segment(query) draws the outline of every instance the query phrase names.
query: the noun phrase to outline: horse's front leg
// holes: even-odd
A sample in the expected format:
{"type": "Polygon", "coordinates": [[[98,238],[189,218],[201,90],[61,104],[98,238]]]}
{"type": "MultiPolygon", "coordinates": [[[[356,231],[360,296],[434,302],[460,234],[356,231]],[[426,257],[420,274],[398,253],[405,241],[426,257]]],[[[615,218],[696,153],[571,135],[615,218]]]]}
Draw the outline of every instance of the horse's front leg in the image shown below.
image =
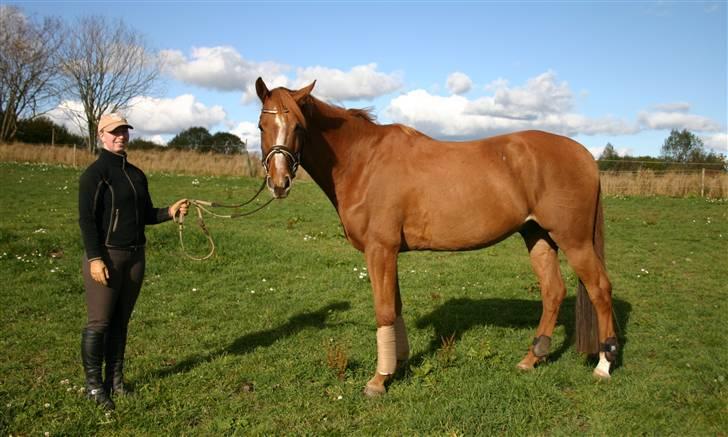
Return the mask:
{"type": "Polygon", "coordinates": [[[365,249],[365,254],[372,287],[377,329],[377,366],[375,374],[368,382],[364,390],[366,396],[374,396],[386,393],[385,384],[395,372],[397,367],[397,361],[403,362],[407,360],[409,351],[405,326],[401,316],[402,305],[399,291],[397,269],[397,258],[398,252],[397,248],[380,245],[374,245],[365,249]]]}

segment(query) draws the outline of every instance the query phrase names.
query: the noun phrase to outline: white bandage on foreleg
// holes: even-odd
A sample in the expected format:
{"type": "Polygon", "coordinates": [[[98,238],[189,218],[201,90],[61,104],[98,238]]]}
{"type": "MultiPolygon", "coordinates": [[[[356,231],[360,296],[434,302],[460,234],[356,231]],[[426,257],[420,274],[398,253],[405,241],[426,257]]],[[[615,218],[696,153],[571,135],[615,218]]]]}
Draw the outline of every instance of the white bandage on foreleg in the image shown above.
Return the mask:
{"type": "Polygon", "coordinates": [[[407,331],[404,320],[400,314],[395,320],[394,329],[395,327],[396,349],[396,357],[398,361],[405,361],[409,359],[409,352],[410,352],[408,340],[407,331]]]}
{"type": "Polygon", "coordinates": [[[394,373],[396,369],[396,343],[395,328],[393,324],[389,326],[382,326],[377,329],[377,349],[378,355],[377,368],[377,372],[382,375],[390,375],[394,373]]]}

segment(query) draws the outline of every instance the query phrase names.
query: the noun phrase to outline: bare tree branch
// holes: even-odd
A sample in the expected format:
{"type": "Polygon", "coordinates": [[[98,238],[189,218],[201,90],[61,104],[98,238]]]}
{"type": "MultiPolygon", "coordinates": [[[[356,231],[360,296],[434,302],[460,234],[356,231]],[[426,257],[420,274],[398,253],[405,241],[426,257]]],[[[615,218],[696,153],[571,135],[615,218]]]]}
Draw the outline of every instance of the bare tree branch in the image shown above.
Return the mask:
{"type": "Polygon", "coordinates": [[[128,108],[133,98],[147,94],[152,91],[161,71],[160,58],[147,48],[142,37],[124,24],[121,20],[111,23],[102,17],[88,17],[80,19],[68,33],[68,39],[62,50],[64,81],[69,99],[79,101],[82,107],[80,111],[71,109],[67,110],[80,128],[87,133],[89,150],[95,150],[97,139],[97,121],[103,113],[122,111],[128,108]]]}
{"type": "Polygon", "coordinates": [[[2,5],[0,11],[0,141],[12,141],[16,134],[17,124],[20,117],[32,118],[40,114],[40,111],[54,106],[59,96],[58,87],[59,72],[58,68],[62,23],[57,18],[45,18],[41,23],[30,20],[17,7],[2,5]]]}

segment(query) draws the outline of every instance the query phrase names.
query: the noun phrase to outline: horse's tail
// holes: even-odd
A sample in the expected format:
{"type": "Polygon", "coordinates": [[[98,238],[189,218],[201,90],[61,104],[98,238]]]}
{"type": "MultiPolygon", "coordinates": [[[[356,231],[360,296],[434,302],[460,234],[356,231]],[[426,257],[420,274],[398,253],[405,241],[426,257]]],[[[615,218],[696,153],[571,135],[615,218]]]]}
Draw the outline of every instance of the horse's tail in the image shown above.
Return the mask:
{"type": "MultiPolygon", "coordinates": [[[[588,354],[597,354],[599,350],[598,325],[596,313],[583,283],[579,278],[575,312],[576,324],[576,331],[575,335],[577,352],[588,354]]],[[[593,240],[594,248],[603,265],[605,265],[604,240],[604,218],[601,197],[601,183],[599,183],[594,226],[593,240]]]]}

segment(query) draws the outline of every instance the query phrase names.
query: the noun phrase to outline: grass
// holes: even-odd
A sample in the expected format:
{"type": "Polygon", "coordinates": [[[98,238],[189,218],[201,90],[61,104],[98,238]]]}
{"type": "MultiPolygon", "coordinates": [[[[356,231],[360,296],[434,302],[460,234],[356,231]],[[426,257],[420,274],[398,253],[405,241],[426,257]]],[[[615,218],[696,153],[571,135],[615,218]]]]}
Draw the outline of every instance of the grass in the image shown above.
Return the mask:
{"type": "MultiPolygon", "coordinates": [[[[363,257],[345,242],[335,211],[312,181],[296,182],[291,196],[248,218],[234,220],[206,219],[219,251],[210,261],[194,262],[180,255],[175,226],[171,222],[148,228],[147,277],[130,326],[127,373],[136,395],[117,400],[117,411],[107,415],[81,396],[83,381],[79,355],[80,332],[86,317],[80,272],[81,248],[76,209],[78,169],[50,165],[0,163],[1,200],[4,208],[0,225],[0,276],[4,285],[0,305],[0,434],[5,435],[280,435],[394,434],[399,435],[570,435],[577,434],[724,435],[728,425],[725,256],[728,251],[728,208],[726,202],[698,199],[606,197],[607,256],[624,350],[611,382],[598,382],[590,376],[594,363],[575,353],[572,344],[575,276],[564,263],[563,271],[570,290],[553,337],[551,359],[531,373],[519,373],[514,368],[528,348],[540,316],[540,299],[521,239],[517,236],[482,251],[459,253],[411,253],[400,256],[400,277],[412,351],[410,368],[396,379],[383,399],[365,399],[360,392],[376,366],[374,315],[363,257]]],[[[182,196],[223,201],[246,199],[259,186],[257,179],[148,173],[153,199],[161,206],[182,196]]],[[[198,255],[206,252],[205,240],[189,226],[185,244],[198,255]]]]}

